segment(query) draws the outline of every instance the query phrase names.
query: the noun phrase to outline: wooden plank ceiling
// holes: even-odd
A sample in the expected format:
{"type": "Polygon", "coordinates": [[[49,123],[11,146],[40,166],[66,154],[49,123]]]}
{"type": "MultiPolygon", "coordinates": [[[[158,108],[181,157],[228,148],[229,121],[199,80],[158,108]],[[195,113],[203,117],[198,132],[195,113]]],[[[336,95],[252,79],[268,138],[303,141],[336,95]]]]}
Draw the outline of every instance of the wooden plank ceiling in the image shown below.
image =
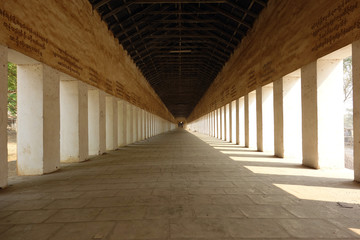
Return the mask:
{"type": "Polygon", "coordinates": [[[92,5],[98,12],[115,36],[127,51],[174,117],[187,117],[215,78],[242,39],[252,27],[259,14],[266,6],[268,0],[181,0],[177,1],[165,0],[89,0],[92,5]]]}

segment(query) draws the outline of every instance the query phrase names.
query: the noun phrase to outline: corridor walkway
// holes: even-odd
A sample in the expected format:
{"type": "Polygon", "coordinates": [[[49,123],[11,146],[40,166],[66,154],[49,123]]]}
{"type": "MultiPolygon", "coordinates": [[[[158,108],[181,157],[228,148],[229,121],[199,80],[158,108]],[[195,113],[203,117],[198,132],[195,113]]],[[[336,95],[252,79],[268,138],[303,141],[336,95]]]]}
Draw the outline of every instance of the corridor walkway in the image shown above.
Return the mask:
{"type": "Polygon", "coordinates": [[[352,175],[345,171],[321,171],[304,168],[294,162],[288,162],[203,135],[190,133],[184,130],[176,130],[108,153],[83,163],[64,165],[59,172],[37,177],[14,177],[9,180],[10,187],[0,191],[0,240],[21,239],[67,239],[72,240],[93,239],[209,239],[278,238],[293,239],[298,238],[317,239],[324,238],[355,239],[360,237],[360,186],[352,181],[352,175]]]}

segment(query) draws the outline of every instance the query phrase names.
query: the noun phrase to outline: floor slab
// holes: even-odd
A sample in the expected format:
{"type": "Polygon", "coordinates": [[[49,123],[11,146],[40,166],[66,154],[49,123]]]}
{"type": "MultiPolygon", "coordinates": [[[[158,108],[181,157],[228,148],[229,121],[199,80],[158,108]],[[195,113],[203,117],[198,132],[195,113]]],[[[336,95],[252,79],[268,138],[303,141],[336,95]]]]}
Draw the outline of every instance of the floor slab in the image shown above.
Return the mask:
{"type": "Polygon", "coordinates": [[[315,170],[303,167],[298,163],[292,160],[276,158],[267,153],[262,153],[197,133],[192,133],[182,130],[175,130],[110,152],[81,163],[63,164],[61,169],[54,173],[42,176],[34,176],[10,177],[8,188],[0,190],[0,239],[158,239],[188,240],[193,239],[302,239],[360,239],[360,185],[352,181],[352,172],[345,170],[315,170]]]}

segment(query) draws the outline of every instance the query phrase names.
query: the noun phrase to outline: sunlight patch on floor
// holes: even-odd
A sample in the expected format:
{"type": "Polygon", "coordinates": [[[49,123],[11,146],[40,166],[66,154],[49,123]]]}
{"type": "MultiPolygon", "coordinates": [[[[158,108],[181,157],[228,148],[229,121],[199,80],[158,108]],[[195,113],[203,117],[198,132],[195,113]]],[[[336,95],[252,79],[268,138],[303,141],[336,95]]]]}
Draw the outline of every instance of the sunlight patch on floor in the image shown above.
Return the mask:
{"type": "Polygon", "coordinates": [[[352,204],[360,204],[360,189],[339,188],[333,187],[309,186],[301,185],[279,184],[273,184],[277,187],[291,194],[300,199],[316,201],[337,202],[347,203],[352,204]]]}
{"type": "Polygon", "coordinates": [[[359,235],[360,235],[360,229],[358,228],[350,228],[348,229],[355,233],[359,235]]]}
{"type": "MultiPolygon", "coordinates": [[[[345,169],[333,170],[317,170],[309,168],[303,167],[301,165],[297,166],[291,167],[280,166],[282,167],[256,166],[243,166],[245,167],[254,173],[261,174],[275,175],[292,176],[316,177],[327,178],[347,179],[352,180],[353,178],[353,171],[345,169]]],[[[275,162],[277,161],[272,161],[275,162]]]]}

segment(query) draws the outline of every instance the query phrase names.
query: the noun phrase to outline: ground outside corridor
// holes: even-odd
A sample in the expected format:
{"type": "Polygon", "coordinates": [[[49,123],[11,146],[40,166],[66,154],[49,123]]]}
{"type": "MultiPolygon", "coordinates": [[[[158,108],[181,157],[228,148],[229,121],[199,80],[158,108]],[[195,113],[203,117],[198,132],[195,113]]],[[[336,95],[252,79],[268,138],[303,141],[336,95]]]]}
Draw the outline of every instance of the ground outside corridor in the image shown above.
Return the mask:
{"type": "Polygon", "coordinates": [[[0,191],[0,240],[20,239],[33,240],[58,239],[198,239],[261,239],[265,238],[288,239],[360,239],[360,185],[353,182],[353,176],[350,171],[316,170],[305,168],[299,164],[241,147],[207,136],[178,129],[119,149],[82,163],[62,165],[62,169],[50,175],[26,177],[10,177],[9,187],[0,191]]]}

